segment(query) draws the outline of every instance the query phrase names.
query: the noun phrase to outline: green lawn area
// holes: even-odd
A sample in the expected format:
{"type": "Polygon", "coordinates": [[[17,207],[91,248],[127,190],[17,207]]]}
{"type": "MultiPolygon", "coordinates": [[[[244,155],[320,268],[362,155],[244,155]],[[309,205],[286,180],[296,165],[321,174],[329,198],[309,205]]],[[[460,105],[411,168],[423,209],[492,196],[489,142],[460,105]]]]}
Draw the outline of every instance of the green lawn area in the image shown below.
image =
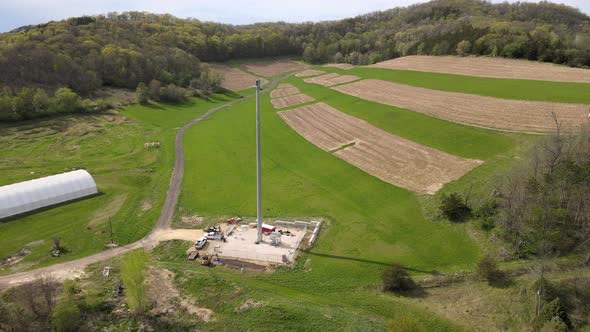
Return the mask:
{"type": "MultiPolygon", "coordinates": [[[[17,218],[0,222],[0,259],[9,257],[26,247],[33,251],[17,267],[21,269],[42,266],[86,256],[104,249],[109,239],[108,220],[111,216],[115,241],[120,244],[128,243],[139,239],[149,232],[159,215],[171,173],[174,157],[173,140],[178,128],[205,111],[234,98],[235,94],[215,95],[209,100],[198,99],[179,105],[154,104],[149,106],[128,106],[122,112],[122,116],[100,115],[75,115],[0,126],[0,185],[27,180],[79,168],[87,169],[93,176],[98,185],[100,195],[50,208],[17,218]],[[55,237],[60,237],[62,245],[69,251],[58,258],[51,258],[49,254],[55,237]],[[160,149],[144,149],[144,142],[161,141],[160,149]]],[[[0,269],[0,274],[11,273],[11,268],[0,269]]]]}
{"type": "MultiPolygon", "coordinates": [[[[326,218],[327,224],[316,247],[299,260],[294,270],[281,270],[269,275],[259,275],[250,287],[273,290],[282,296],[289,292],[320,295],[328,300],[347,303],[358,310],[367,310],[383,317],[393,317],[401,313],[394,298],[374,290],[384,265],[395,261],[403,264],[414,273],[429,273],[435,270],[452,271],[472,268],[479,257],[478,245],[466,233],[464,226],[433,222],[424,218],[419,196],[381,181],[312,145],[288,127],[271,108],[268,93],[262,96],[262,129],[264,212],[266,217],[318,216],[326,218]]],[[[186,151],[186,170],[179,207],[184,215],[197,214],[202,216],[255,215],[255,162],[254,101],[248,101],[216,113],[207,121],[197,124],[186,132],[185,145],[196,147],[186,151]]],[[[328,89],[309,86],[318,98],[325,93],[322,100],[352,115],[361,106],[373,123],[395,133],[398,128],[404,128],[402,136],[460,155],[487,160],[513,149],[514,135],[467,127],[422,116],[412,112],[384,107],[333,93],[328,89]],[[389,120],[387,112],[395,113],[395,118],[403,118],[403,125],[389,120]],[[462,146],[456,142],[471,142],[462,146]]]]}
{"type": "Polygon", "coordinates": [[[447,74],[412,71],[408,71],[363,67],[356,67],[348,70],[319,66],[315,68],[327,72],[356,75],[362,78],[372,78],[432,89],[454,92],[458,92],[510,99],[590,104],[590,84],[523,80],[488,78],[447,74]]]}
{"type": "MultiPolygon", "coordinates": [[[[198,321],[198,327],[203,330],[262,331],[274,331],[278,329],[286,331],[383,331],[388,320],[403,316],[411,316],[418,320],[430,331],[460,331],[459,327],[428,313],[424,312],[411,304],[402,304],[397,297],[387,294],[382,294],[377,288],[345,285],[353,279],[336,273],[342,272],[342,266],[331,264],[327,267],[334,270],[330,276],[323,275],[337,280],[310,279],[307,275],[312,272],[303,266],[310,260],[306,254],[300,259],[294,269],[279,270],[269,274],[247,271],[243,273],[225,267],[205,268],[186,261],[185,252],[188,242],[174,241],[159,245],[153,253],[155,265],[174,271],[177,275],[175,281],[184,294],[188,295],[202,306],[212,310],[215,314],[215,321],[207,323],[198,321]],[[309,287],[293,286],[290,281],[304,277],[309,287]],[[339,283],[335,290],[322,289],[322,286],[333,283],[339,283]],[[250,303],[251,307],[243,307],[245,303],[250,303]]],[[[364,273],[371,273],[371,264],[356,263],[350,266],[364,266],[364,273]]]]}
{"type": "MultiPolygon", "coordinates": [[[[285,81],[293,84],[306,94],[392,133],[425,145],[459,156],[484,160],[484,164],[460,179],[447,185],[435,196],[419,196],[376,179],[353,166],[312,145],[286,125],[271,106],[268,94],[262,95],[263,207],[265,216],[270,218],[311,216],[325,218],[327,223],[316,246],[309,252],[303,253],[293,269],[280,269],[271,274],[254,274],[247,278],[222,270],[211,272],[170,266],[181,273],[196,274],[191,278],[181,278],[184,287],[201,299],[204,295],[200,279],[214,278],[210,285],[234,282],[245,292],[264,293],[268,302],[277,301],[277,308],[295,324],[280,323],[281,328],[288,330],[295,326],[313,326],[299,323],[307,315],[299,311],[298,306],[344,310],[351,317],[365,316],[374,328],[382,329],[387,319],[407,314],[417,317],[431,330],[453,330],[457,328],[415,308],[407,307],[397,297],[379,292],[380,277],[385,265],[392,262],[401,262],[413,274],[471,270],[481,254],[475,237],[468,235],[471,225],[433,221],[428,217],[435,208],[442,193],[472,189],[475,194],[488,195],[491,187],[491,177],[523,156],[527,148],[541,136],[509,133],[465,126],[433,118],[411,111],[358,99],[318,85],[305,84],[301,78],[291,77],[285,81]],[[284,298],[297,300],[297,305],[286,308],[279,305],[284,298]]],[[[248,101],[219,112],[188,130],[184,144],[197,147],[186,152],[186,170],[179,207],[183,215],[199,215],[214,219],[229,215],[255,216],[255,160],[254,101],[248,101]]],[[[477,89],[482,94],[498,96],[509,93],[509,89],[484,87],[491,81],[484,78],[478,85],[466,83],[458,88],[477,89]]],[[[542,92],[535,92],[536,82],[527,81],[522,94],[512,96],[524,99],[544,99],[542,92]]],[[[358,329],[357,319],[341,319],[350,330],[358,329]]],[[[317,329],[329,326],[323,317],[313,317],[317,329]]],[[[446,86],[444,79],[457,79],[462,77],[447,75],[438,79],[438,88],[446,86]]],[[[256,316],[247,316],[244,321],[256,321],[256,316]]],[[[360,68],[368,76],[373,69],[360,68]]],[[[330,70],[336,72],[358,74],[358,72],[330,70]]],[[[219,320],[229,324],[236,320],[219,320]]],[[[245,324],[235,328],[255,326],[245,324]]]]}
{"type": "MultiPolygon", "coordinates": [[[[461,229],[428,222],[422,217],[418,200],[414,194],[387,184],[311,145],[287,126],[270,106],[268,94],[262,96],[263,106],[263,164],[265,200],[263,204],[265,215],[269,217],[294,216],[325,216],[332,224],[329,231],[330,236],[323,239],[317,249],[317,253],[336,255],[346,258],[357,258],[386,263],[396,260],[416,269],[452,269],[469,267],[475,260],[478,254],[476,245],[465,236],[461,229]]],[[[255,215],[254,101],[247,101],[233,107],[222,110],[212,116],[209,120],[198,124],[187,131],[184,144],[195,148],[186,150],[186,169],[180,206],[186,211],[208,216],[233,214],[251,216],[255,215]]]]}

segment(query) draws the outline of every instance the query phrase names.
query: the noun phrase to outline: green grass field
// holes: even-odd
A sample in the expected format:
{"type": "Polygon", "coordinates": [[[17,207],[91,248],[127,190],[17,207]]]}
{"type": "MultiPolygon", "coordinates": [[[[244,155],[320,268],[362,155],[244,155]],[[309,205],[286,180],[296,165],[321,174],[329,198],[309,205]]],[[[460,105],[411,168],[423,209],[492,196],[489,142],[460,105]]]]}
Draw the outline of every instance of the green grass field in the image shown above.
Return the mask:
{"type": "MultiPolygon", "coordinates": [[[[306,84],[299,78],[292,77],[282,81],[294,84],[304,93],[392,133],[422,144],[459,156],[484,160],[484,164],[460,179],[447,185],[436,196],[418,195],[383,182],[312,145],[286,125],[271,107],[268,93],[262,96],[263,184],[265,216],[275,218],[286,217],[319,216],[328,220],[314,249],[303,254],[293,269],[280,269],[272,274],[253,275],[236,281],[245,292],[272,293],[274,300],[291,298],[308,301],[305,306],[336,307],[349,313],[348,317],[366,316],[375,318],[374,328],[382,329],[386,320],[408,314],[419,318],[429,330],[452,330],[460,328],[413,307],[395,296],[381,293],[378,287],[383,266],[392,262],[400,262],[413,274],[427,274],[437,271],[472,270],[480,254],[479,237],[470,224],[452,224],[431,219],[442,193],[471,190],[474,196],[486,197],[491,189],[493,176],[513,165],[540,136],[501,132],[466,126],[433,118],[414,112],[358,99],[318,85],[306,84]]],[[[190,129],[185,136],[185,144],[199,147],[186,153],[187,170],[179,206],[183,214],[192,214],[221,219],[228,215],[255,216],[255,161],[254,102],[250,101],[224,110],[190,129]]],[[[576,103],[590,100],[579,87],[573,88],[569,84],[473,78],[459,84],[460,76],[416,73],[405,73],[399,80],[407,84],[507,98],[531,100],[571,101],[568,96],[574,94],[576,103]]],[[[306,315],[294,308],[280,308],[297,323],[280,323],[281,327],[288,330],[294,326],[312,327],[298,321],[306,315]]],[[[384,79],[380,70],[362,68],[351,71],[327,70],[384,79]]],[[[236,274],[230,271],[220,270],[213,277],[220,284],[234,281],[236,274]]],[[[210,271],[186,271],[186,267],[170,266],[178,271],[196,274],[195,278],[212,278],[210,271]]],[[[199,286],[192,283],[179,282],[200,299],[204,296],[199,286]]],[[[329,328],[330,322],[320,317],[313,317],[319,328],[329,328]]],[[[341,319],[350,330],[358,329],[354,320],[341,319]]],[[[235,324],[229,318],[220,322],[235,324]]],[[[241,328],[255,326],[244,323],[241,328]]]]}
{"type": "MultiPolygon", "coordinates": [[[[268,93],[262,95],[263,207],[266,218],[323,218],[325,223],[315,247],[301,255],[292,268],[279,268],[273,273],[240,272],[224,268],[207,269],[185,261],[186,243],[176,241],[160,245],[153,254],[154,263],[175,271],[177,285],[204,306],[216,311],[216,322],[199,323],[199,328],[213,330],[383,330],[388,320],[407,315],[417,318],[429,331],[462,330],[459,326],[420,308],[418,299],[409,299],[380,292],[381,274],[386,264],[400,262],[414,275],[472,270],[481,255],[482,248],[471,224],[454,224],[432,219],[442,193],[473,189],[474,196],[488,196],[493,176],[524,156],[527,148],[541,136],[509,133],[465,126],[433,118],[414,112],[363,100],[317,85],[304,83],[301,78],[291,77],[285,80],[316,99],[401,137],[459,156],[484,160],[484,164],[458,180],[448,184],[436,196],[418,195],[384,182],[309,143],[283,122],[272,107],[268,93]],[[264,304],[259,309],[235,310],[248,299],[264,304]]],[[[62,171],[71,167],[87,168],[95,177],[103,195],[53,208],[0,224],[0,259],[11,255],[28,245],[34,251],[23,260],[22,269],[84,256],[102,250],[108,241],[107,220],[112,215],[116,241],[124,243],[139,239],[151,229],[160,211],[169,179],[174,156],[173,141],[177,129],[206,110],[235,98],[235,93],[179,105],[130,106],[122,114],[130,119],[123,122],[110,122],[104,117],[70,117],[0,128],[0,185],[62,171]],[[70,253],[58,259],[49,259],[50,239],[58,235],[70,253]],[[143,144],[152,141],[162,141],[161,149],[145,150],[143,144]]],[[[185,175],[176,216],[198,215],[210,220],[222,220],[228,215],[254,216],[256,211],[254,100],[248,100],[218,112],[187,130],[185,137],[185,175]]],[[[322,70],[388,80],[428,88],[526,100],[589,102],[588,85],[464,77],[453,75],[357,68],[348,71],[317,67],[322,70]]]]}
{"type": "MultiPolygon", "coordinates": [[[[323,301],[338,301],[361,311],[368,310],[383,320],[401,314],[394,297],[381,294],[376,288],[384,265],[395,261],[403,264],[414,273],[429,273],[435,270],[452,271],[472,268],[479,257],[478,245],[466,233],[464,225],[454,225],[429,221],[423,216],[420,198],[414,194],[381,181],[312,145],[284,124],[270,105],[269,96],[262,96],[264,214],[268,217],[322,216],[329,222],[313,252],[305,253],[294,270],[282,270],[270,275],[259,275],[250,287],[271,290],[280,296],[299,293],[317,296],[323,301]]],[[[216,113],[207,121],[196,125],[187,131],[184,144],[199,147],[188,151],[186,157],[187,169],[179,206],[185,214],[196,214],[204,216],[255,215],[254,103],[249,101],[216,113]]],[[[487,160],[508,157],[520,135],[501,133],[468,127],[426,117],[409,111],[382,106],[343,95],[321,87],[301,84],[294,78],[289,80],[307,93],[346,112],[362,118],[395,134],[462,156],[487,160]]],[[[437,321],[433,326],[446,326],[437,321]]]]}
{"type": "MultiPolygon", "coordinates": [[[[35,267],[86,256],[104,249],[110,238],[108,220],[111,216],[115,241],[120,244],[131,242],[139,239],[149,232],[159,215],[171,173],[174,156],[173,142],[176,129],[205,111],[234,98],[234,94],[212,96],[211,100],[197,100],[181,105],[171,105],[129,106],[122,112],[122,116],[70,116],[13,125],[3,125],[0,129],[0,185],[36,178],[77,168],[85,168],[95,177],[101,195],[54,207],[18,218],[0,222],[0,259],[9,257],[26,247],[32,250],[16,268],[20,269],[35,267]],[[53,237],[60,237],[62,244],[69,252],[58,258],[50,258],[53,237]],[[161,141],[161,149],[144,149],[144,142],[161,141]]],[[[14,270],[8,267],[0,270],[4,275],[14,270]]]]}

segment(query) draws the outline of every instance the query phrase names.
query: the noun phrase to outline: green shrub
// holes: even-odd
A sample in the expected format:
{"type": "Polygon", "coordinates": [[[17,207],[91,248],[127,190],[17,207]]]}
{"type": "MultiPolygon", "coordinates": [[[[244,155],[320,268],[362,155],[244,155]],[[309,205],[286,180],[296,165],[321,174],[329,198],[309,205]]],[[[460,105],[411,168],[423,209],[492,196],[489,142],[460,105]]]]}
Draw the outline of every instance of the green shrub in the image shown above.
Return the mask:
{"type": "Polygon", "coordinates": [[[538,317],[535,326],[540,327],[547,328],[552,331],[567,331],[571,325],[568,314],[562,304],[560,298],[557,297],[551,301],[543,304],[541,311],[538,317]]]}
{"type": "Polygon", "coordinates": [[[409,276],[407,272],[401,265],[397,263],[393,263],[384,270],[383,277],[383,289],[386,291],[397,292],[409,290],[415,288],[415,284],[409,276]]]}
{"type": "Polygon", "coordinates": [[[143,313],[147,309],[147,305],[145,283],[145,269],[148,257],[144,251],[140,250],[136,250],[124,256],[122,260],[121,273],[121,278],[124,285],[129,307],[136,313],[143,313]]]}
{"type": "Polygon", "coordinates": [[[480,277],[488,281],[489,284],[499,284],[505,281],[506,276],[504,272],[499,269],[495,260],[491,255],[487,255],[482,258],[478,264],[477,273],[480,277]]]}
{"type": "Polygon", "coordinates": [[[139,104],[145,104],[148,102],[149,98],[149,91],[147,87],[144,83],[139,83],[136,89],[136,99],[139,104]]]}
{"type": "Polygon", "coordinates": [[[64,293],[65,297],[64,295],[60,302],[53,311],[51,321],[53,326],[56,331],[61,332],[71,332],[78,331],[80,324],[80,309],[71,297],[64,293]]]}
{"type": "Polygon", "coordinates": [[[150,81],[148,90],[149,92],[149,98],[150,98],[155,101],[159,101],[160,99],[161,86],[161,82],[157,80],[154,80],[150,81]]]}
{"type": "Polygon", "coordinates": [[[61,88],[56,91],[54,96],[51,100],[50,113],[72,113],[76,112],[80,110],[82,105],[82,101],[79,95],[78,95],[69,88],[61,88]]]}
{"type": "Polygon", "coordinates": [[[482,230],[487,231],[489,231],[495,228],[496,224],[495,219],[491,217],[485,217],[479,219],[479,226],[482,230]]]}
{"type": "Polygon", "coordinates": [[[160,90],[160,99],[163,101],[176,103],[177,102],[181,102],[186,101],[187,97],[186,96],[187,92],[186,89],[177,86],[173,84],[170,84],[160,90]]]}
{"type": "Polygon", "coordinates": [[[548,302],[560,296],[557,287],[550,282],[546,279],[541,276],[533,285],[533,289],[535,292],[540,291],[541,293],[541,302],[548,302]]]}
{"type": "Polygon", "coordinates": [[[463,199],[459,193],[453,193],[449,195],[443,195],[441,200],[441,204],[439,210],[446,219],[457,222],[463,221],[468,218],[471,214],[471,208],[465,204],[463,199]]]}
{"type": "Polygon", "coordinates": [[[107,302],[98,289],[94,288],[89,288],[86,292],[84,299],[84,303],[83,304],[85,309],[89,311],[99,311],[107,307],[107,302]]]}

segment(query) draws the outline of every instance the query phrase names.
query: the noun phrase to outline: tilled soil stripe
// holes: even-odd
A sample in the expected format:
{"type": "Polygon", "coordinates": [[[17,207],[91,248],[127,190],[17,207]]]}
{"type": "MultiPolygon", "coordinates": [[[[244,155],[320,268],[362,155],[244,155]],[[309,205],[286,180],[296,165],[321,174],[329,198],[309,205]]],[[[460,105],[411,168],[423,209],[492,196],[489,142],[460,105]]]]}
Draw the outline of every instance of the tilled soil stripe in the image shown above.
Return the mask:
{"type": "Polygon", "coordinates": [[[557,116],[563,130],[569,132],[578,130],[582,124],[588,122],[589,105],[515,100],[504,99],[468,94],[426,89],[375,79],[367,79],[358,82],[332,87],[334,90],[360,98],[384,104],[414,111],[454,122],[481,127],[521,132],[544,133],[554,132],[556,128],[553,113],[557,116]]]}
{"type": "Polygon", "coordinates": [[[422,193],[432,194],[439,190],[444,184],[459,178],[469,171],[482,163],[481,161],[457,157],[435,149],[421,145],[403,138],[393,135],[364,121],[339,111],[324,103],[319,103],[277,113],[281,118],[304,138],[320,148],[327,151],[372,175],[384,181],[400,187],[422,193]]]}

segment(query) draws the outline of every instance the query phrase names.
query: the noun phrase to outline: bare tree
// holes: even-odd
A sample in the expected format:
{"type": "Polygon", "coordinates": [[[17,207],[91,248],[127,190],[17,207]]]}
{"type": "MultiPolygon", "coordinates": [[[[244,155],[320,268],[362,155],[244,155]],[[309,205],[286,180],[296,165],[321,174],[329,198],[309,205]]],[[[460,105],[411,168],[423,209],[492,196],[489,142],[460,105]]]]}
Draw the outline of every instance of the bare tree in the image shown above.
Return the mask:
{"type": "Polygon", "coordinates": [[[37,274],[33,280],[16,288],[13,293],[13,301],[24,310],[29,312],[41,321],[48,321],[48,320],[53,309],[59,292],[59,284],[51,274],[37,274]]]}

